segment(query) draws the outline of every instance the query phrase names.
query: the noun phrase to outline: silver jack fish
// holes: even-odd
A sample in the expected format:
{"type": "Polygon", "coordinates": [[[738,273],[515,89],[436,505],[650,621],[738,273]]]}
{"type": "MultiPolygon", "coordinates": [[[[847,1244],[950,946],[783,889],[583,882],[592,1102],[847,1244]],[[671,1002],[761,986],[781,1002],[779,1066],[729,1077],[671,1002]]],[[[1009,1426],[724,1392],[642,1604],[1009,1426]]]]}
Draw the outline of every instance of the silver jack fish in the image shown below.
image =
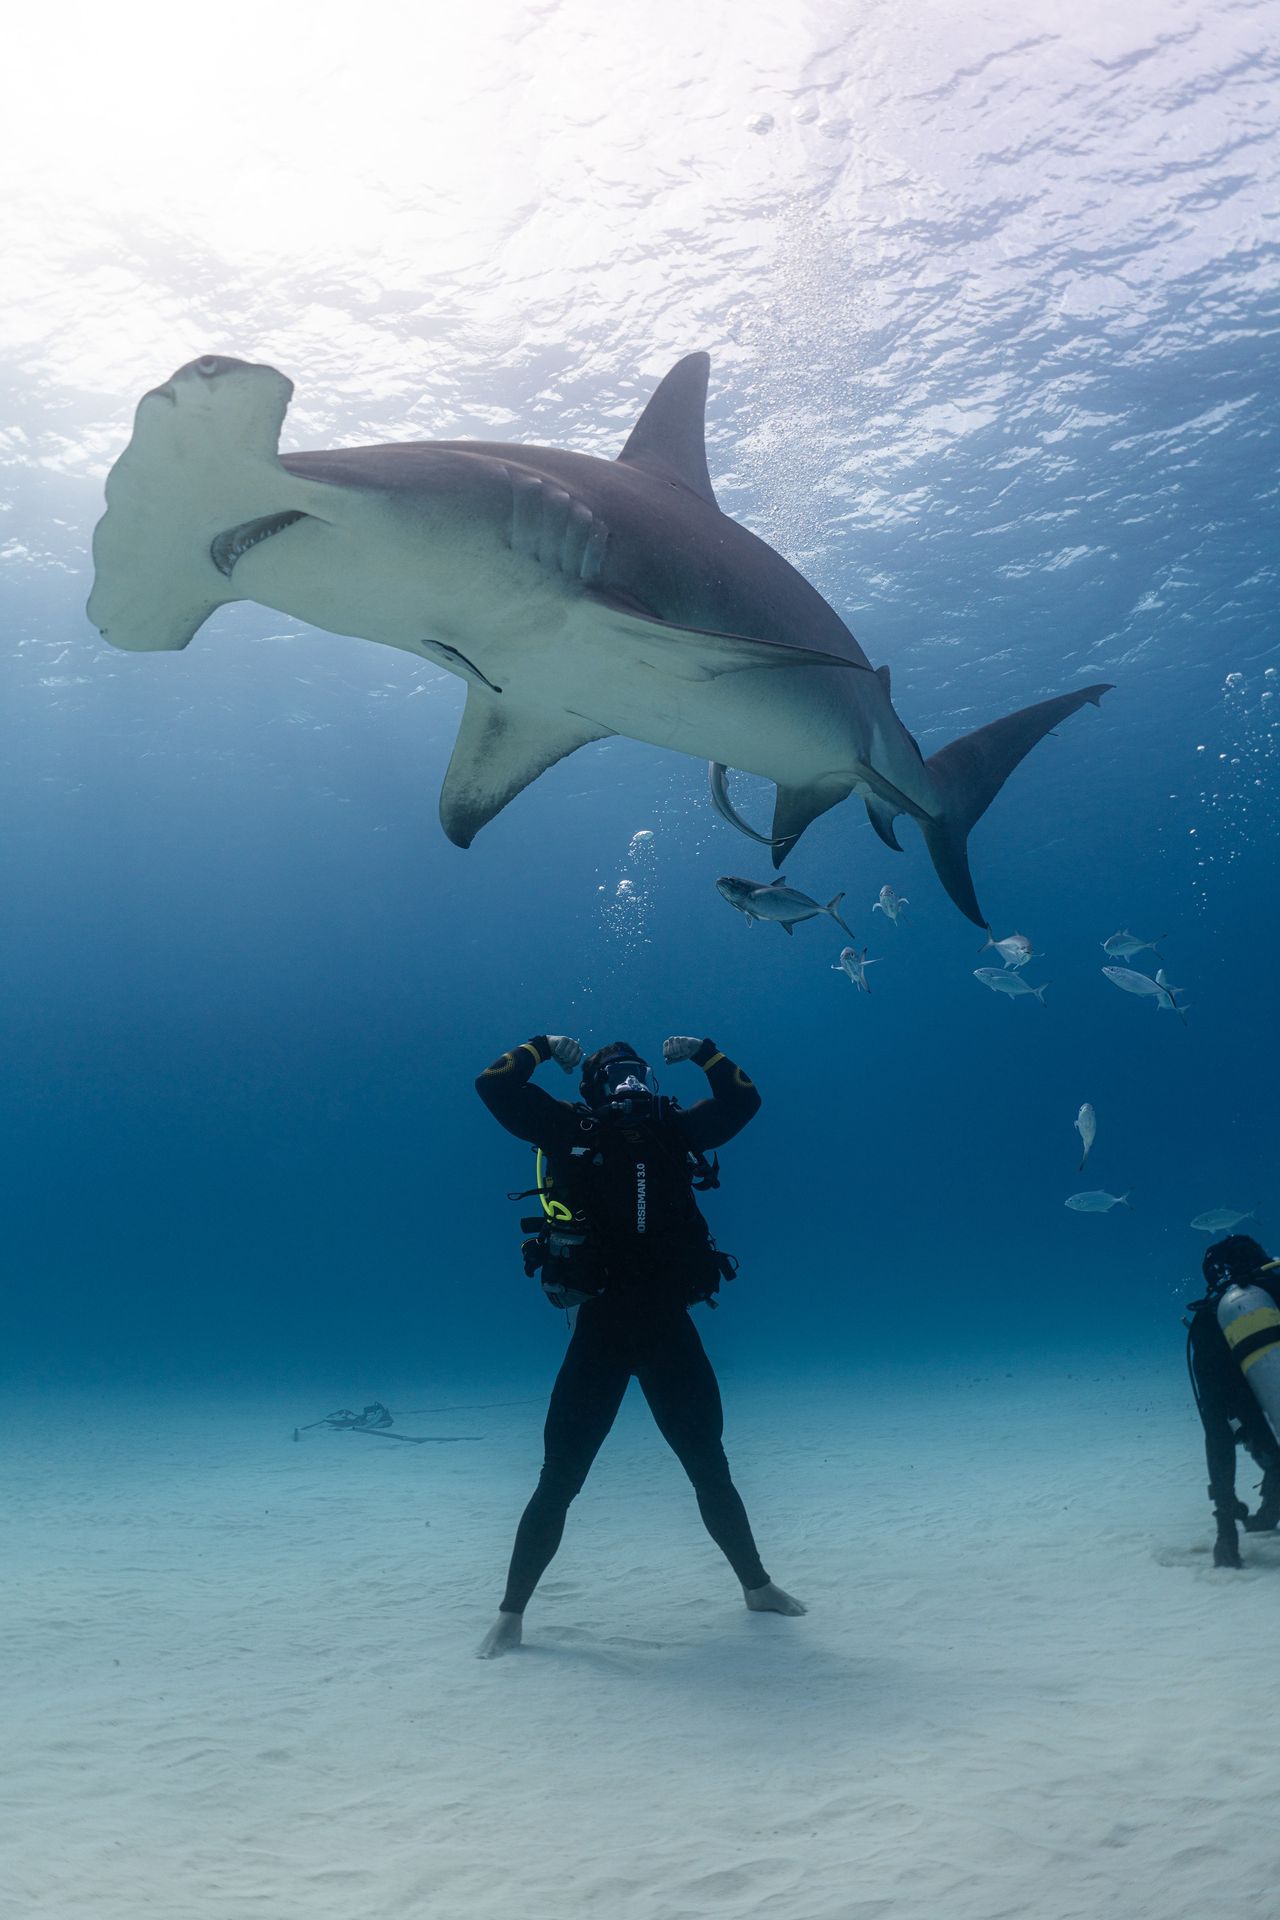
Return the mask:
{"type": "Polygon", "coordinates": [[[1183,990],[1172,986],[1167,980],[1163,970],[1158,970],[1154,978],[1132,969],[1110,966],[1100,970],[1112,983],[1126,992],[1153,998],[1160,1010],[1174,1010],[1185,1025],[1186,1006],[1177,1002],[1176,995],[1183,990]]]}
{"type": "Polygon", "coordinates": [[[1080,1135],[1083,1147],[1083,1152],[1078,1171],[1083,1171],[1096,1136],[1096,1114],[1092,1105],[1088,1102],[1081,1104],[1074,1126],[1080,1135]]]}
{"type": "Polygon", "coordinates": [[[1104,1190],[1092,1190],[1073,1195],[1064,1202],[1065,1207],[1078,1212],[1091,1213],[1105,1213],[1117,1206],[1124,1206],[1132,1209],[1130,1197],[1131,1189],[1118,1197],[1104,1190]]]}
{"type": "Polygon", "coordinates": [[[839,961],[831,970],[844,972],[853,984],[862,992],[869,994],[871,989],[865,977],[865,968],[879,961],[867,958],[869,949],[864,949],[860,955],[854,947],[845,947],[840,954],[839,961]]]}
{"type": "Polygon", "coordinates": [[[1164,933],[1155,941],[1143,941],[1125,929],[1121,929],[1102,943],[1103,948],[1112,958],[1119,959],[1131,958],[1139,952],[1149,949],[1156,952],[1159,942],[1168,937],[1164,933]]]}
{"type": "Polygon", "coordinates": [[[1025,936],[1016,932],[999,941],[991,936],[979,953],[993,950],[999,954],[1006,968],[1019,969],[1027,964],[1030,959],[1044,957],[1034,951],[1031,941],[1025,936]]]}
{"type": "Polygon", "coordinates": [[[1207,1211],[1197,1216],[1190,1222],[1190,1226],[1195,1230],[1211,1233],[1231,1233],[1246,1220],[1256,1217],[1257,1207],[1243,1212],[1225,1208],[1221,1208],[1207,1211]]]}
{"type": "Polygon", "coordinates": [[[750,920],[778,923],[787,934],[791,935],[795,924],[826,913],[853,939],[853,932],[838,914],[837,909],[844,896],[843,892],[837,894],[824,906],[799,890],[787,886],[784,876],[767,885],[739,877],[721,876],[715,884],[722,897],[750,920]]]}
{"type": "Polygon", "coordinates": [[[888,919],[897,924],[905,907],[909,902],[906,898],[898,896],[893,886],[885,885],[881,889],[878,897],[871,910],[881,910],[888,919]]]}
{"type": "Polygon", "coordinates": [[[1024,980],[1018,970],[986,967],[974,970],[974,977],[993,991],[1012,997],[1028,995],[1037,997],[1043,1005],[1047,982],[1036,988],[1024,980]]]}

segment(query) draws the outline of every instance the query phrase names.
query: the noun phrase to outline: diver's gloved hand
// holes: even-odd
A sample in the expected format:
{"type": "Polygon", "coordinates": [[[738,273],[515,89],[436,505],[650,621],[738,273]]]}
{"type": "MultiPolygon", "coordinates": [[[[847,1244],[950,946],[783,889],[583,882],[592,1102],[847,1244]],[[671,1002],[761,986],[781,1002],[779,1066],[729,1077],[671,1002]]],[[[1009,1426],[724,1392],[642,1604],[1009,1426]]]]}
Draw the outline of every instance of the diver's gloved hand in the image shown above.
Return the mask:
{"type": "Polygon", "coordinates": [[[564,1071],[571,1072],[577,1067],[583,1056],[582,1045],[575,1039],[568,1036],[547,1034],[546,1038],[550,1051],[550,1055],[564,1071]]]}
{"type": "Polygon", "coordinates": [[[684,1036],[671,1036],[664,1041],[662,1050],[664,1060],[668,1065],[688,1060],[700,1049],[703,1043],[702,1037],[684,1036]]]}

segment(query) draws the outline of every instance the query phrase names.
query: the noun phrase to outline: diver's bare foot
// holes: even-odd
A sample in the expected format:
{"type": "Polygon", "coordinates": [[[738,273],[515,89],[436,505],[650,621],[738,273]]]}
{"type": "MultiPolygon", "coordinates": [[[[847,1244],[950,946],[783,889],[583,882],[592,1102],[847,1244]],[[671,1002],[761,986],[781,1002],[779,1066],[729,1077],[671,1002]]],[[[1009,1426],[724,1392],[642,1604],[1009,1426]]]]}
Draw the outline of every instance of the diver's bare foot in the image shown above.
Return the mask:
{"type": "Polygon", "coordinates": [[[802,1603],[770,1581],[763,1585],[752,1589],[743,1588],[747,1608],[754,1611],[771,1611],[782,1615],[795,1616],[803,1615],[808,1611],[802,1603]]]}
{"type": "Polygon", "coordinates": [[[522,1615],[514,1613],[501,1611],[496,1622],[477,1649],[476,1657],[483,1659],[495,1658],[520,1646],[522,1638],[522,1615]]]}

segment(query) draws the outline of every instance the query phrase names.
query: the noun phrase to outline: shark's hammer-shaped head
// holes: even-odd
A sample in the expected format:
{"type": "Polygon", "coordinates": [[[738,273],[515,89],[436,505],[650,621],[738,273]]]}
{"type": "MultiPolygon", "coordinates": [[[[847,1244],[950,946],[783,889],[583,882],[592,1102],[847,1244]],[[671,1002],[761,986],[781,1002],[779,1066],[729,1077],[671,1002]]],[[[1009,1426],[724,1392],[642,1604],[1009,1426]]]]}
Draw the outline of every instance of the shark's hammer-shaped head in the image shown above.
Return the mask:
{"type": "Polygon", "coordinates": [[[183,648],[215,607],[233,598],[227,552],[215,545],[222,534],[287,508],[288,478],[276,458],[280,431],[294,387],[273,368],[208,354],[180,368],[167,382],[145,394],[137,408],[131,441],[111,472],[106,491],[108,511],[96,529],[93,543],[96,583],[88,604],[89,618],[111,644],[131,650],[175,650],[183,648]]]}

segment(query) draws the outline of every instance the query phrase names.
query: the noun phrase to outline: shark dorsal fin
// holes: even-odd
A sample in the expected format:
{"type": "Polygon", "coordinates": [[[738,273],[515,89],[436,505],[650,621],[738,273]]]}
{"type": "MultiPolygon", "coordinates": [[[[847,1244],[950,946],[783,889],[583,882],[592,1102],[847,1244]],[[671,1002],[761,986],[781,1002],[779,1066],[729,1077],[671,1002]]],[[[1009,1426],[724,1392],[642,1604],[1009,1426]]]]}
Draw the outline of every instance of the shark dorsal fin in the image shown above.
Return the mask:
{"type": "Polygon", "coordinates": [[[713,507],[718,507],[711,483],[705,452],[705,406],[710,360],[705,352],[688,354],[667,373],[647,403],[618,458],[622,462],[675,479],[713,507]]]}

